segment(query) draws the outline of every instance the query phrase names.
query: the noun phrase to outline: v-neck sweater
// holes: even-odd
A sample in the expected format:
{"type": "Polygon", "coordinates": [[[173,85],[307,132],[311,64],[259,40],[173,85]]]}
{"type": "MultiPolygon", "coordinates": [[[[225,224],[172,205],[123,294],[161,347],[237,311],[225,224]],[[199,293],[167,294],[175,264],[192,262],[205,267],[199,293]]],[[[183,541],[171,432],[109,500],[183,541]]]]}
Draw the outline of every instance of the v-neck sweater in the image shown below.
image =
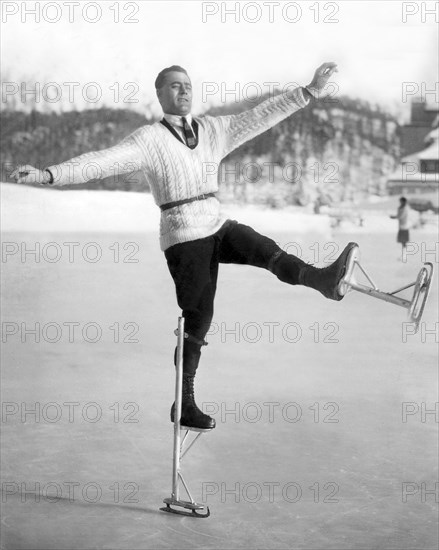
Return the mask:
{"type": "MultiPolygon", "coordinates": [[[[158,206],[218,191],[219,166],[222,159],[240,145],[264,132],[301,108],[305,107],[308,102],[304,97],[301,88],[296,89],[269,98],[255,107],[240,114],[214,117],[210,116],[194,117],[198,125],[198,145],[192,150],[179,140],[160,122],[140,127],[115,146],[104,150],[87,153],[62,163],[48,167],[54,177],[53,185],[60,186],[74,183],[79,184],[95,178],[101,178],[142,170],[150,186],[154,201],[158,206]]],[[[160,246],[163,251],[176,244],[211,236],[222,226],[226,219],[222,213],[219,201],[215,196],[177,206],[161,212],[160,229],[160,246]]]]}

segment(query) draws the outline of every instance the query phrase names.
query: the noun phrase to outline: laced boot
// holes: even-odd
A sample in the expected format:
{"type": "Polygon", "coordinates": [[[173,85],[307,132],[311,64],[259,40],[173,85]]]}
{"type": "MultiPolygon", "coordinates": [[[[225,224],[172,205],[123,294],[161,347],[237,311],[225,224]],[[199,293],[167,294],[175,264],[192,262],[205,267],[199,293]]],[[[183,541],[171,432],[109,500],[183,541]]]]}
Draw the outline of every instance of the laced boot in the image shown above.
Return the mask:
{"type": "Polygon", "coordinates": [[[327,298],[338,301],[342,300],[344,295],[340,294],[338,290],[340,281],[345,275],[350,253],[358,246],[356,243],[350,242],[345,248],[336,261],[329,266],[324,268],[317,268],[311,265],[306,265],[301,268],[299,275],[299,284],[318,290],[322,294],[327,298]]]}
{"type": "MultiPolygon", "coordinates": [[[[210,429],[215,428],[216,423],[214,419],[202,412],[197,406],[195,402],[194,391],[194,384],[195,374],[191,374],[183,373],[182,394],[182,399],[181,424],[183,426],[202,429],[210,429]]],[[[171,421],[174,422],[175,402],[171,408],[171,421]]]]}

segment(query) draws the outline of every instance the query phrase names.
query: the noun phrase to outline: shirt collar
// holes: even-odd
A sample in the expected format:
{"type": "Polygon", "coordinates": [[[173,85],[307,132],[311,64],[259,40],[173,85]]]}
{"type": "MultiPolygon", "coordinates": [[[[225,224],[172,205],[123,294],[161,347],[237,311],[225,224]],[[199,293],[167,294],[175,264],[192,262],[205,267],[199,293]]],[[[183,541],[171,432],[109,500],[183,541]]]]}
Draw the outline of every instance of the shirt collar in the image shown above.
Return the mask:
{"type": "MultiPolygon", "coordinates": [[[[182,117],[183,116],[172,114],[170,114],[164,113],[164,117],[166,121],[170,124],[174,126],[181,127],[183,126],[182,117]]],[[[185,117],[190,126],[191,124],[192,126],[192,118],[191,114],[189,114],[185,117]]]]}

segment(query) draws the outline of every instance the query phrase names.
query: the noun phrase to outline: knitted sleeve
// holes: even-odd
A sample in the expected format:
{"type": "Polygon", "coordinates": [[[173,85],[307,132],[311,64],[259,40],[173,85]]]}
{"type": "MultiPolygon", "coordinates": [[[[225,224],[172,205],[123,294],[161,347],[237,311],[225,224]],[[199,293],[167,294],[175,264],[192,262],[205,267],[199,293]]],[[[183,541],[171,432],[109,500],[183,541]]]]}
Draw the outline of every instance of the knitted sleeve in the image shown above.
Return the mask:
{"type": "Polygon", "coordinates": [[[54,180],[53,186],[61,186],[71,184],[79,184],[84,183],[92,179],[101,179],[110,176],[137,171],[141,168],[142,160],[142,154],[132,134],[123,139],[119,144],[114,146],[100,151],[90,152],[71,159],[62,163],[48,167],[53,175],[54,180]]]}
{"type": "Polygon", "coordinates": [[[304,98],[301,87],[299,87],[284,93],[279,94],[264,101],[255,107],[242,113],[236,115],[222,116],[214,118],[218,131],[222,134],[223,142],[223,157],[247,141],[266,131],[289,116],[307,105],[310,102],[304,98]]]}

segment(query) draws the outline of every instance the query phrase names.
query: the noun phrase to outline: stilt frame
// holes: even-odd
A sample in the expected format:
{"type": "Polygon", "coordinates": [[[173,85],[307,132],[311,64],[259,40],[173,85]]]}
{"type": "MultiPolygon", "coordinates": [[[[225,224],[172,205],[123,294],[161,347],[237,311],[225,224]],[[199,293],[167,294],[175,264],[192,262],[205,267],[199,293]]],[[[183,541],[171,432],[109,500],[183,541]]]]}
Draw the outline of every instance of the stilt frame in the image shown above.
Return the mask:
{"type": "Polygon", "coordinates": [[[360,262],[358,245],[352,252],[349,258],[345,275],[339,284],[338,291],[342,296],[352,290],[356,291],[404,308],[408,310],[408,321],[414,324],[415,334],[418,330],[419,326],[427,300],[433,277],[433,264],[427,261],[419,272],[416,280],[392,292],[384,292],[379,289],[360,262]],[[357,267],[362,272],[369,285],[359,283],[355,276],[355,271],[357,267]],[[396,295],[410,288],[414,288],[413,294],[411,299],[407,299],[396,295]]]}
{"type": "Polygon", "coordinates": [[[208,507],[195,502],[191,494],[188,486],[182,474],[181,467],[181,462],[184,456],[186,455],[203,433],[212,431],[209,429],[200,429],[183,426],[181,424],[182,392],[183,368],[183,350],[185,334],[184,331],[184,318],[180,316],[178,320],[177,339],[176,374],[175,393],[174,427],[173,450],[172,487],[171,497],[163,499],[166,506],[159,509],[165,512],[188,516],[192,517],[203,518],[209,517],[210,511],[208,507]],[[180,481],[189,499],[190,500],[182,500],[180,496],[180,481]],[[189,442],[189,432],[197,432],[196,436],[189,442]],[[181,432],[185,432],[183,436],[181,432]]]}

